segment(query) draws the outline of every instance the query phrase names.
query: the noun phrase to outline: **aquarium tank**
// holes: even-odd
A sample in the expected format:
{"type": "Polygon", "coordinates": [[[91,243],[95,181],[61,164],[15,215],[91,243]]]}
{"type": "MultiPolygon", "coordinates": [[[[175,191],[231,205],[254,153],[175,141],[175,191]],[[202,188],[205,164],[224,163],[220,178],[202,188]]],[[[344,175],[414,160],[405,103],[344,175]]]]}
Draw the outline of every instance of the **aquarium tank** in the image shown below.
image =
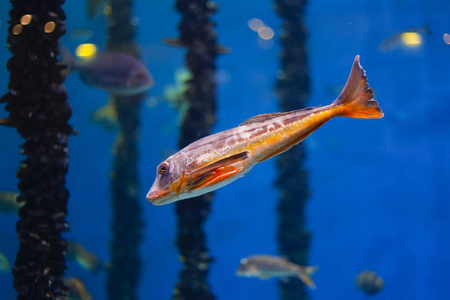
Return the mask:
{"type": "Polygon", "coordinates": [[[442,0],[329,1],[325,0],[223,1],[187,0],[165,1],[117,0],[111,1],[13,0],[0,2],[0,259],[0,299],[140,300],[145,299],[293,299],[447,299],[450,239],[450,129],[450,2],[442,0]]]}

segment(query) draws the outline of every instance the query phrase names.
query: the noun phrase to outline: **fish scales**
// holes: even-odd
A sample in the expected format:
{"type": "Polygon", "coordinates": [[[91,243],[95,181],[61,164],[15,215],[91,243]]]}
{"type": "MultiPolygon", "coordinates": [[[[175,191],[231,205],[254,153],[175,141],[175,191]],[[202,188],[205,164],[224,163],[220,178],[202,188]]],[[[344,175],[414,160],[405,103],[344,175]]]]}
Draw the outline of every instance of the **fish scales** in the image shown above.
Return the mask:
{"type": "Polygon", "coordinates": [[[215,159],[219,159],[247,150],[251,151],[251,155],[258,161],[262,161],[265,157],[269,157],[281,149],[298,143],[305,138],[316,129],[330,119],[337,113],[338,109],[332,106],[326,106],[304,111],[297,111],[277,117],[241,126],[218,133],[204,138],[188,146],[182,150],[186,152],[189,157],[196,158],[188,161],[188,165],[195,162],[199,165],[205,164],[215,159]],[[195,152],[198,156],[190,155],[195,152]],[[273,150],[268,152],[269,148],[273,150]]]}

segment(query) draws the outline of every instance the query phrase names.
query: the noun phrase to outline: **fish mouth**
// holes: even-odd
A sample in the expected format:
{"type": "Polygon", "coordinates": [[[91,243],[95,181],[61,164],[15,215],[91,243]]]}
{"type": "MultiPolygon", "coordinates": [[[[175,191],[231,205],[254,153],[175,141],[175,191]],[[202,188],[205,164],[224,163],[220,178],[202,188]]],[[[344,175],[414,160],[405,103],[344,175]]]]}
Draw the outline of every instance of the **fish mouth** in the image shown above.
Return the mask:
{"type": "Polygon", "coordinates": [[[169,195],[169,191],[149,191],[146,197],[147,200],[151,202],[152,202],[153,205],[157,205],[157,206],[161,205],[166,204],[164,200],[166,200],[168,195],[169,195]]]}

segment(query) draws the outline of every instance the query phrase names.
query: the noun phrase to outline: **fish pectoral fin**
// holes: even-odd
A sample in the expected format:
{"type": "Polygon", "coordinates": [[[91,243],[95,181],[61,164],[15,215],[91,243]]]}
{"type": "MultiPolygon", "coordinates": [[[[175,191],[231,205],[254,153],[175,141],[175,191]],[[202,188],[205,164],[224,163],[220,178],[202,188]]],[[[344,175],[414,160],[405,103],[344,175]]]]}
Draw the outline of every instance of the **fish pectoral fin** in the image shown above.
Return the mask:
{"type": "Polygon", "coordinates": [[[189,181],[187,187],[190,190],[198,189],[204,187],[213,185],[222,181],[239,172],[243,169],[242,167],[232,166],[235,164],[249,158],[249,151],[245,151],[229,156],[210,164],[208,164],[192,171],[188,173],[189,181]]]}
{"type": "Polygon", "coordinates": [[[191,190],[199,189],[205,187],[212,186],[223,181],[224,180],[236,174],[242,170],[242,167],[236,168],[232,166],[228,166],[226,167],[222,167],[206,173],[194,181],[189,184],[187,188],[191,190]]]}
{"type": "Polygon", "coordinates": [[[229,166],[235,163],[245,160],[249,158],[249,151],[244,151],[224,158],[217,161],[198,168],[191,171],[190,171],[188,175],[195,180],[201,177],[210,172],[223,167],[229,166]]]}

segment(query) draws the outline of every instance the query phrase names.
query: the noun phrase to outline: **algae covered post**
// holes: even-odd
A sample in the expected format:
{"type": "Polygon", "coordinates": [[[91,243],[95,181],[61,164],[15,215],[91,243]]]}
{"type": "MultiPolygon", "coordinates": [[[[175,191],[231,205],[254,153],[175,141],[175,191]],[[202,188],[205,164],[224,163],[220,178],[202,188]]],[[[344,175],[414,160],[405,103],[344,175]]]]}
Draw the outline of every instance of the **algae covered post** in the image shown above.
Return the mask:
{"type": "Polygon", "coordinates": [[[67,95],[63,86],[64,79],[61,73],[62,65],[57,62],[59,38],[65,33],[65,15],[61,7],[64,1],[58,0],[24,0],[11,2],[13,6],[10,12],[8,43],[13,56],[9,59],[7,67],[10,72],[9,92],[2,97],[0,102],[6,103],[5,109],[9,112],[9,117],[0,123],[14,126],[25,141],[21,147],[25,158],[17,172],[20,194],[17,200],[24,204],[19,211],[19,220],[16,225],[17,235],[20,241],[19,249],[12,272],[14,277],[13,283],[18,294],[17,299],[66,299],[67,289],[62,279],[66,268],[64,254],[67,250],[67,242],[62,237],[62,232],[69,230],[66,222],[68,191],[65,186],[65,178],[68,162],[68,135],[73,131],[67,120],[71,117],[71,109],[67,101],[67,95]]]}
{"type": "MultiPolygon", "coordinates": [[[[139,115],[144,94],[122,96],[111,94],[109,99],[114,104],[118,120],[118,135],[114,147],[114,159],[111,174],[112,204],[113,211],[111,253],[111,267],[108,273],[107,289],[109,300],[137,299],[137,288],[141,272],[142,265],[138,247],[142,239],[143,220],[142,215],[141,199],[138,195],[139,188],[137,163],[139,158],[137,145],[139,124],[139,115]]],[[[108,24],[107,49],[110,50],[127,52],[134,56],[138,57],[138,48],[134,42],[135,30],[132,20],[132,0],[111,1],[111,11],[108,24]]]]}
{"type": "MultiPolygon", "coordinates": [[[[277,162],[279,173],[275,183],[280,191],[278,207],[278,232],[277,236],[280,253],[292,262],[302,265],[308,265],[309,247],[311,235],[306,227],[305,212],[306,203],[309,197],[308,172],[304,167],[305,153],[303,144],[300,144],[278,157],[277,162]]],[[[275,0],[274,10],[282,20],[280,40],[281,48],[279,57],[281,68],[276,84],[276,90],[279,96],[280,108],[285,111],[304,108],[310,91],[310,79],[308,71],[306,39],[307,31],[303,18],[306,7],[307,1],[303,0],[275,0]]],[[[280,282],[280,300],[309,299],[304,286],[298,279],[284,282],[280,282]]]]}
{"type": "MultiPolygon", "coordinates": [[[[185,115],[180,128],[179,145],[181,149],[194,141],[211,133],[211,129],[216,119],[215,115],[216,105],[215,59],[217,55],[216,33],[214,31],[214,24],[210,18],[216,10],[216,5],[213,1],[199,0],[177,0],[174,7],[183,15],[178,27],[180,32],[179,43],[187,48],[185,59],[186,65],[192,74],[192,78],[188,83],[188,89],[184,95],[189,107],[185,115]]],[[[178,233],[177,242],[183,267],[179,275],[179,280],[174,291],[174,299],[215,299],[207,280],[211,259],[206,246],[206,238],[202,226],[210,212],[212,194],[206,194],[190,201],[177,202],[176,209],[178,217],[178,233]]]]}

